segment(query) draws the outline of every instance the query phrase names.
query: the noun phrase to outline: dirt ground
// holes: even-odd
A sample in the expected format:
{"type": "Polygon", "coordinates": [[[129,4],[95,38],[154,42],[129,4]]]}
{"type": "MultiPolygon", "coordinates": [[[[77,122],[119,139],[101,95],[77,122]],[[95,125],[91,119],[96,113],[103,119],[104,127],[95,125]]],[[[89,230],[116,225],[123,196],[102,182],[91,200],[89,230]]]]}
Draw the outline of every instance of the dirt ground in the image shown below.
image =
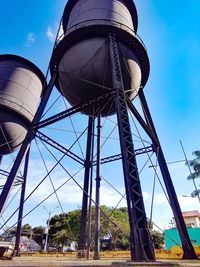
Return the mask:
{"type": "Polygon", "coordinates": [[[160,260],[155,263],[144,263],[128,262],[124,260],[121,261],[117,260],[101,260],[97,261],[91,260],[88,261],[84,260],[69,260],[69,258],[61,257],[26,257],[22,256],[20,257],[16,257],[11,260],[1,260],[0,262],[0,266],[5,267],[11,267],[9,266],[18,267],[58,267],[70,267],[77,266],[75,267],[81,266],[79,267],[85,266],[85,267],[89,266],[98,267],[123,267],[127,266],[129,267],[134,266],[132,267],[160,266],[164,266],[168,267],[173,266],[196,267],[200,267],[200,260],[198,261],[178,261],[164,260],[160,261],[160,260]]]}

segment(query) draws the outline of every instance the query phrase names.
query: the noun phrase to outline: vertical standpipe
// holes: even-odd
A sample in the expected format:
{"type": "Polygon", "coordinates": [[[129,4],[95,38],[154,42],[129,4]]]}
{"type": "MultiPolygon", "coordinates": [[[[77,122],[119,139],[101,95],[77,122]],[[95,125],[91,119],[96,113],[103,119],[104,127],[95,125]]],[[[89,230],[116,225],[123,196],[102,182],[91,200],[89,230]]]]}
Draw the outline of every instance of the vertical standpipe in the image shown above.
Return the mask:
{"type": "Polygon", "coordinates": [[[12,152],[19,148],[23,141],[29,128],[35,114],[37,110],[40,99],[43,92],[43,87],[45,84],[45,78],[41,71],[31,62],[21,57],[14,55],[0,55],[0,154],[1,156],[12,152]]]}

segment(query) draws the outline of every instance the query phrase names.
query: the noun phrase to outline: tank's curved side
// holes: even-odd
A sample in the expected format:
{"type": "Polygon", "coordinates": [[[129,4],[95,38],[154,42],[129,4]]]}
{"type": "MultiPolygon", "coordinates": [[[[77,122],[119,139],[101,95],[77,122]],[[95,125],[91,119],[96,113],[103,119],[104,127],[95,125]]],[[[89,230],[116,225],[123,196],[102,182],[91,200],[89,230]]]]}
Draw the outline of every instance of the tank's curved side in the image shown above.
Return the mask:
{"type": "MultiPolygon", "coordinates": [[[[88,99],[88,97],[93,98],[105,93],[113,88],[112,81],[111,68],[109,54],[109,48],[105,38],[101,37],[94,37],[96,38],[86,39],[75,44],[66,51],[61,60],[59,66],[59,87],[62,88],[62,93],[72,105],[76,105],[88,99]],[[78,51],[83,51],[81,56],[78,51]],[[74,64],[74,62],[79,62],[79,64],[74,64]]],[[[123,76],[127,78],[124,79],[124,89],[129,92],[128,95],[132,99],[137,95],[141,82],[141,71],[140,64],[134,52],[124,44],[120,42],[119,46],[124,58],[124,62],[122,62],[123,76]]],[[[112,107],[108,104],[108,100],[105,100],[105,106],[102,111],[102,116],[111,115],[114,111],[114,106],[112,107]]],[[[91,106],[91,111],[86,111],[91,113],[93,109],[91,106]]]]}
{"type": "Polygon", "coordinates": [[[43,89],[45,82],[45,78],[41,71],[31,62],[21,57],[14,55],[0,55],[0,155],[4,155],[12,152],[18,148],[21,144],[26,136],[27,130],[29,128],[37,109],[43,89]]]}

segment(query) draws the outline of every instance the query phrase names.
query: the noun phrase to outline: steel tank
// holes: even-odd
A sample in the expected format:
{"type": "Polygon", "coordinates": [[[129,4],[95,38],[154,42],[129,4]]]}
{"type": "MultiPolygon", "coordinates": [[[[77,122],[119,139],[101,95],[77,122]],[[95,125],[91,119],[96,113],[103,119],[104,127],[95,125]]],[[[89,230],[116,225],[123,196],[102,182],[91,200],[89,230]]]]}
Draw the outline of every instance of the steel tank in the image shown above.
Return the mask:
{"type": "MultiPolygon", "coordinates": [[[[110,33],[116,36],[121,57],[121,65],[123,76],[124,88],[129,98],[132,99],[137,95],[139,90],[146,84],[149,73],[149,62],[146,50],[136,34],[138,25],[137,11],[132,0],[69,0],[66,5],[63,15],[63,25],[64,35],[58,42],[54,50],[51,60],[50,66],[52,74],[56,67],[59,73],[56,86],[60,92],[64,95],[71,105],[77,105],[89,99],[94,98],[107,92],[113,90],[112,77],[112,70],[110,62],[109,37],[110,33]]],[[[112,115],[115,111],[115,106],[109,97],[95,105],[86,108],[82,111],[89,115],[93,115],[97,110],[101,110],[101,114],[104,116],[112,115]]]]}
{"type": "Polygon", "coordinates": [[[8,154],[14,151],[19,148],[23,141],[29,128],[37,109],[40,98],[42,94],[45,83],[45,78],[41,71],[32,63],[26,59],[19,56],[13,55],[0,55],[0,155],[8,154]]]}

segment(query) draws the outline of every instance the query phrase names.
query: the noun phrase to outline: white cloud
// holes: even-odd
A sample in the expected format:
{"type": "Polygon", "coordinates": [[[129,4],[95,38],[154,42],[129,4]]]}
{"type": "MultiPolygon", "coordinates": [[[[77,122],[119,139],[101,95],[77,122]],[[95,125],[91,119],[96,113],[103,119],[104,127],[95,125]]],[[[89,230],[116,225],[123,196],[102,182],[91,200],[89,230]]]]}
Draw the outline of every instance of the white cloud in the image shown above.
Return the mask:
{"type": "MultiPolygon", "coordinates": [[[[53,27],[52,26],[48,26],[48,28],[46,32],[46,35],[50,42],[54,42],[55,41],[59,25],[57,24],[59,23],[55,23],[53,27]]],[[[58,35],[58,39],[59,38],[63,35],[63,31],[62,27],[60,27],[58,35]]]]}
{"type": "Polygon", "coordinates": [[[32,45],[34,43],[35,43],[36,40],[35,35],[33,32],[29,32],[31,33],[28,33],[25,46],[28,47],[32,45]]]}
{"type": "MultiPolygon", "coordinates": [[[[64,211],[72,210],[81,207],[82,197],[82,190],[77,185],[72,179],[60,189],[57,192],[64,211]]],[[[165,193],[155,193],[153,213],[153,221],[162,228],[168,228],[170,220],[173,216],[170,206],[164,194],[165,193]]],[[[42,162],[32,158],[29,163],[29,172],[27,184],[26,196],[28,196],[32,190],[36,187],[41,179],[46,175],[46,171],[42,162]]],[[[48,177],[39,187],[36,191],[26,203],[25,206],[26,211],[30,210],[53,192],[52,186],[48,177]]],[[[100,199],[101,205],[106,205],[110,207],[115,207],[122,197],[112,188],[102,182],[101,186],[100,199]]],[[[199,206],[198,199],[194,198],[183,198],[179,192],[178,197],[182,211],[186,211],[198,209],[199,206]]],[[[51,177],[54,183],[55,188],[57,188],[62,184],[69,179],[69,175],[64,172],[61,167],[57,167],[51,174],[51,177]]],[[[58,206],[58,203],[55,194],[54,194],[43,203],[37,211],[38,215],[42,209],[43,205],[47,206],[50,210],[54,207],[58,206]]],[[[74,178],[82,187],[84,176],[84,169],[78,175],[74,176],[76,172],[75,168],[67,164],[66,167],[74,178]]],[[[143,190],[143,196],[146,208],[146,213],[148,217],[150,213],[151,193],[143,190]]],[[[50,170],[56,164],[50,160],[46,160],[47,169],[50,170]]],[[[123,199],[120,203],[118,207],[122,207],[126,206],[126,199],[123,199]]],[[[118,191],[124,194],[124,187],[116,186],[118,191]]],[[[93,188],[93,200],[95,200],[94,194],[95,192],[95,182],[93,188]]],[[[43,216],[42,212],[41,221],[43,216]]],[[[35,224],[37,224],[36,220],[35,224]]]]}
{"type": "Polygon", "coordinates": [[[168,201],[165,195],[165,194],[159,193],[161,194],[156,194],[155,197],[154,201],[154,205],[158,206],[162,206],[167,204],[168,206],[169,204],[168,205],[168,201]]]}
{"type": "Polygon", "coordinates": [[[54,42],[56,35],[54,31],[52,30],[51,26],[49,26],[46,33],[47,38],[51,41],[49,42],[54,42]]]}
{"type": "Polygon", "coordinates": [[[179,196],[178,195],[178,199],[181,207],[183,211],[186,211],[199,210],[199,203],[198,198],[187,197],[179,196]]]}

